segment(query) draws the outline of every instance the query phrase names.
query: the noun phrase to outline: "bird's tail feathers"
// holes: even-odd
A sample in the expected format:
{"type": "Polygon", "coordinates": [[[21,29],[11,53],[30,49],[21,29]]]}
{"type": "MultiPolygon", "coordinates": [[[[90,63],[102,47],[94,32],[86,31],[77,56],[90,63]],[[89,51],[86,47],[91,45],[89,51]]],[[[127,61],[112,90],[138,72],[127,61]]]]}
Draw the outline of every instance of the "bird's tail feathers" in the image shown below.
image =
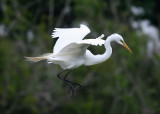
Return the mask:
{"type": "Polygon", "coordinates": [[[40,56],[36,57],[25,57],[26,61],[35,62],[37,62],[48,59],[50,57],[54,54],[52,53],[46,53],[48,54],[44,54],[40,56]]]}

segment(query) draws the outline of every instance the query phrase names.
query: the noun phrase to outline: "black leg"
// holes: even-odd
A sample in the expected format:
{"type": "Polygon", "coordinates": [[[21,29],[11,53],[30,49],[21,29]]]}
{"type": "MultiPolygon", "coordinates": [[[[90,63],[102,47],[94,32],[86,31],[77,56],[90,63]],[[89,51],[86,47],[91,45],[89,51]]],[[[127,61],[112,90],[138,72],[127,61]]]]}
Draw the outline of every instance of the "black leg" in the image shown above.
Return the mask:
{"type": "Polygon", "coordinates": [[[62,79],[61,74],[65,72],[66,71],[68,70],[64,70],[62,71],[61,72],[57,74],[57,77],[66,83],[70,88],[69,92],[69,94],[71,90],[72,92],[72,97],[73,97],[75,92],[74,91],[73,85],[71,84],[74,84],[78,86],[80,87],[78,89],[82,87],[83,87],[83,85],[75,82],[70,81],[66,79],[69,74],[71,71],[71,70],[68,71],[62,79]]]}
{"type": "Polygon", "coordinates": [[[66,79],[68,75],[71,71],[72,70],[69,70],[66,75],[65,75],[63,79],[67,82],[71,83],[72,84],[78,85],[80,89],[82,86],[83,88],[83,84],[81,84],[74,82],[70,81],[66,79]]]}
{"type": "MultiPolygon", "coordinates": [[[[73,86],[69,84],[66,80],[63,79],[65,78],[61,78],[60,75],[67,70],[65,70],[61,71],[61,72],[57,74],[57,77],[63,81],[70,87],[70,91],[72,91],[72,98],[74,95],[74,90],[73,86]]],[[[68,72],[67,75],[69,74],[68,72]]]]}

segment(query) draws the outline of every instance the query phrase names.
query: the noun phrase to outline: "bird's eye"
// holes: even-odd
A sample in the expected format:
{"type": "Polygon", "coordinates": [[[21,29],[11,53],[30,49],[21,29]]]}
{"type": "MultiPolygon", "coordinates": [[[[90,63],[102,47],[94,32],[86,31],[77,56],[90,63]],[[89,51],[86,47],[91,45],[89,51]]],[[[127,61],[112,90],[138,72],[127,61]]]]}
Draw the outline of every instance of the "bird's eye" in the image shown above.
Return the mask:
{"type": "Polygon", "coordinates": [[[125,41],[121,40],[119,40],[123,43],[125,41]]]}

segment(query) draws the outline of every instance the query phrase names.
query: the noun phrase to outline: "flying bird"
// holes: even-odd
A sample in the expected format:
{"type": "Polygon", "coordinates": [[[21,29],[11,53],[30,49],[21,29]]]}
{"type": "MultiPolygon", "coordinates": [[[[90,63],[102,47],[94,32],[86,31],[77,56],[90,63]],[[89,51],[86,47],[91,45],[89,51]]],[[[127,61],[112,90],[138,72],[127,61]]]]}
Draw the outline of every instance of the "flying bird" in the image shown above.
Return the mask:
{"type": "Polygon", "coordinates": [[[123,37],[120,35],[116,33],[113,34],[107,37],[107,39],[105,40],[101,39],[105,36],[103,34],[97,38],[93,39],[83,39],[86,35],[90,33],[90,29],[86,26],[81,24],[80,27],[81,28],[56,28],[54,29],[52,34],[52,38],[58,38],[53,49],[53,53],[49,53],[36,57],[26,57],[26,60],[33,62],[37,62],[43,60],[47,60],[48,63],[51,63],[59,65],[63,70],[57,74],[58,79],[59,78],[70,87],[70,89],[72,92],[72,96],[74,96],[74,91],[73,84],[77,85],[80,87],[83,85],[66,79],[71,70],[83,65],[88,66],[89,66],[101,63],[105,61],[111,56],[112,52],[111,42],[114,41],[123,46],[131,53],[132,53],[130,49],[124,41],[123,37]],[[100,45],[101,47],[103,44],[106,50],[104,54],[100,55],[101,54],[96,55],[92,54],[87,48],[92,45],[96,46],[100,45]],[[60,76],[66,71],[67,73],[63,76],[65,77],[60,76]]]}

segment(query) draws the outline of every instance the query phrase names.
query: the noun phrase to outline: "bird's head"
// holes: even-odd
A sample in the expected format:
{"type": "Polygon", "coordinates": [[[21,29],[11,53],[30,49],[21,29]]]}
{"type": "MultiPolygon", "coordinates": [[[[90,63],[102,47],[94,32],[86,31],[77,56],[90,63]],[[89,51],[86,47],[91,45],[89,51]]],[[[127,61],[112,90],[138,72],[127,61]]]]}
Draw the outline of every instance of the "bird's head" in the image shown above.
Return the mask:
{"type": "Polygon", "coordinates": [[[114,35],[114,41],[115,41],[119,44],[123,46],[131,53],[132,53],[132,52],[125,42],[124,41],[123,37],[120,35],[116,33],[112,34],[114,35]]]}

